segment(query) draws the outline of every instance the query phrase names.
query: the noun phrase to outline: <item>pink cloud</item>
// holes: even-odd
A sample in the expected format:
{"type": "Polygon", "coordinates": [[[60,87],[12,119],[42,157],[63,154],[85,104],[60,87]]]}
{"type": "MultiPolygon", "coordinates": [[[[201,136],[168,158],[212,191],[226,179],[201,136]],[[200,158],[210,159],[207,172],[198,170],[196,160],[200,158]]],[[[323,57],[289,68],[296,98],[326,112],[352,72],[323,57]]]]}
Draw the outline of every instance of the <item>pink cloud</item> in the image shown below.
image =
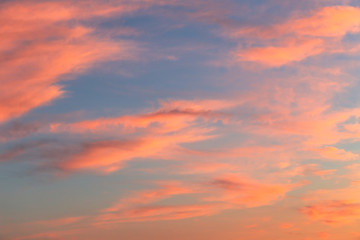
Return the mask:
{"type": "MultiPolygon", "coordinates": [[[[357,131],[350,131],[346,128],[349,124],[345,124],[349,119],[360,116],[360,112],[358,108],[347,108],[333,109],[330,103],[335,95],[339,94],[349,87],[349,83],[344,82],[342,77],[325,73],[316,73],[321,76],[315,77],[311,73],[307,74],[300,70],[304,76],[300,78],[296,77],[289,81],[286,79],[272,79],[254,84],[254,91],[246,96],[246,105],[252,107],[254,114],[247,120],[239,121],[239,132],[244,132],[256,138],[264,137],[266,139],[270,137],[279,141],[278,149],[285,157],[282,162],[289,162],[286,158],[290,159],[319,158],[329,161],[349,161],[357,159],[357,153],[344,150],[331,146],[346,140],[356,139],[358,135],[357,131]],[[260,97],[263,101],[259,101],[260,97]]],[[[254,154],[259,154],[259,151],[254,151],[254,154]]]]}
{"type": "Polygon", "coordinates": [[[284,32],[293,32],[298,35],[308,36],[329,37],[339,37],[343,36],[348,33],[354,33],[360,31],[360,8],[349,6],[330,6],[321,8],[314,12],[312,16],[291,20],[289,22],[279,26],[279,31],[284,32]]]}
{"type": "Polygon", "coordinates": [[[151,190],[145,190],[133,193],[132,196],[123,198],[112,206],[103,210],[95,219],[93,224],[100,225],[124,222],[153,221],[166,220],[175,220],[196,217],[213,215],[227,209],[239,209],[256,207],[272,204],[284,198],[285,194],[290,191],[299,186],[299,184],[286,184],[262,183],[253,179],[241,177],[234,175],[229,175],[216,178],[210,182],[206,183],[183,183],[171,181],[159,183],[160,188],[151,190]],[[185,195],[195,200],[198,204],[178,205],[171,204],[171,200],[180,199],[185,195]]]}
{"type": "Polygon", "coordinates": [[[111,224],[125,222],[132,222],[153,221],[176,220],[204,216],[209,216],[218,213],[218,207],[213,205],[168,205],[166,206],[152,206],[140,207],[132,209],[125,211],[120,214],[106,214],[99,217],[96,225],[111,224]]]}
{"type": "Polygon", "coordinates": [[[253,27],[243,28],[229,34],[234,38],[240,37],[251,38],[263,43],[260,47],[239,48],[235,53],[237,61],[247,61],[260,63],[272,67],[278,67],[286,64],[303,60],[308,57],[324,53],[329,53],[347,51],[341,47],[339,41],[346,33],[356,33],[360,31],[360,9],[355,7],[347,6],[328,6],[314,11],[309,15],[296,18],[292,18],[283,23],[271,26],[253,28],[253,27]]]}
{"type": "Polygon", "coordinates": [[[308,206],[301,209],[301,211],[312,219],[322,221],[326,223],[335,224],[342,224],[354,221],[359,219],[360,209],[360,203],[355,203],[343,201],[324,201],[318,204],[308,206]]]}
{"type": "Polygon", "coordinates": [[[200,118],[206,121],[216,120],[220,119],[224,121],[228,120],[228,115],[222,112],[228,108],[234,107],[237,103],[223,100],[169,100],[167,101],[161,101],[159,108],[155,111],[144,114],[123,116],[111,118],[102,118],[93,120],[89,120],[67,124],[57,123],[53,123],[50,127],[51,131],[56,132],[66,131],[75,132],[84,132],[88,131],[95,132],[99,131],[102,132],[111,129],[112,131],[117,128],[119,128],[125,131],[132,131],[137,129],[135,128],[153,128],[163,132],[168,132],[180,130],[192,125],[195,120],[200,118]]]}
{"type": "Polygon", "coordinates": [[[286,64],[290,62],[300,61],[310,56],[319,54],[324,51],[323,41],[320,39],[310,39],[312,40],[294,41],[290,42],[283,45],[277,46],[260,47],[245,49],[238,49],[235,54],[238,61],[258,62],[268,66],[274,67],[278,67],[286,64]]]}
{"type": "Polygon", "coordinates": [[[300,165],[299,163],[299,166],[290,166],[292,167],[287,166],[285,167],[290,167],[286,169],[282,169],[281,172],[276,172],[275,175],[279,177],[289,178],[297,176],[320,176],[322,177],[334,174],[338,170],[336,169],[323,169],[317,164],[306,164],[300,165]]]}
{"type": "Polygon", "coordinates": [[[337,160],[342,160],[346,161],[351,160],[355,160],[359,158],[359,155],[357,154],[351,153],[353,152],[342,150],[344,149],[339,149],[335,147],[327,146],[323,147],[325,148],[315,149],[314,151],[319,153],[320,156],[326,159],[337,160]]]}
{"type": "MultiPolygon", "coordinates": [[[[234,164],[224,163],[213,161],[214,162],[207,161],[206,162],[188,163],[174,170],[175,169],[169,170],[179,174],[194,174],[198,175],[201,174],[205,174],[221,172],[225,172],[234,169],[236,169],[236,165],[235,167],[234,164]]],[[[211,155],[211,153],[208,154],[211,155]]]]}
{"type": "MultiPolygon", "coordinates": [[[[307,193],[303,198],[306,203],[305,207],[300,208],[300,212],[301,212],[307,216],[312,220],[326,223],[330,224],[339,225],[352,224],[356,222],[359,218],[360,209],[359,192],[360,185],[356,184],[349,184],[351,185],[342,188],[314,190],[307,193]]],[[[353,176],[350,174],[345,176],[351,181],[354,176],[354,179],[358,179],[358,175],[353,176]]]]}
{"type": "Polygon", "coordinates": [[[65,217],[67,218],[51,219],[53,220],[40,221],[34,222],[34,224],[45,225],[45,226],[54,227],[63,226],[75,223],[77,223],[85,218],[83,217],[65,217]]]}
{"type": "Polygon", "coordinates": [[[360,135],[360,125],[359,123],[356,123],[352,124],[346,124],[344,125],[344,129],[349,132],[354,133],[358,135],[360,135]]]}
{"type": "Polygon", "coordinates": [[[97,141],[86,144],[84,146],[80,152],[62,161],[57,166],[65,170],[92,170],[104,173],[110,173],[122,168],[126,161],[136,158],[150,158],[167,159],[176,158],[179,149],[181,149],[178,145],[181,143],[188,143],[208,139],[212,137],[206,135],[210,130],[204,129],[193,129],[176,134],[161,136],[145,136],[135,140],[115,141],[97,141]]]}
{"type": "Polygon", "coordinates": [[[269,205],[284,198],[286,193],[290,191],[299,186],[299,184],[271,184],[263,183],[250,179],[234,175],[229,174],[224,176],[216,178],[210,183],[212,187],[218,190],[216,196],[205,198],[206,201],[224,202],[232,204],[241,208],[257,207],[258,206],[269,205]]]}
{"type": "Polygon", "coordinates": [[[160,187],[159,189],[147,190],[135,193],[130,197],[122,199],[111,207],[103,210],[104,213],[100,214],[95,220],[96,225],[110,224],[124,222],[154,221],[169,220],[175,220],[194,217],[212,215],[218,212],[222,208],[219,208],[219,204],[200,204],[178,205],[165,205],[157,203],[162,200],[172,198],[177,196],[197,193],[199,191],[178,182],[173,181],[169,182],[159,183],[160,187]]]}
{"type": "Polygon", "coordinates": [[[122,168],[125,162],[132,159],[141,158],[177,159],[177,155],[182,155],[187,152],[179,144],[201,141],[214,138],[212,123],[219,120],[225,121],[228,119],[228,115],[218,110],[223,108],[227,108],[234,105],[224,101],[219,100],[199,101],[183,101],[179,106],[179,101],[162,102],[158,110],[144,114],[123,116],[112,118],[103,118],[66,124],[62,123],[54,123],[49,126],[52,133],[61,132],[67,132],[79,134],[90,134],[94,136],[115,136],[117,140],[120,133],[124,140],[92,141],[83,144],[77,152],[66,159],[59,162],[58,166],[63,169],[70,170],[79,170],[83,169],[100,171],[105,173],[109,173],[122,168]]]}
{"type": "Polygon", "coordinates": [[[71,1],[40,2],[28,1],[15,1],[2,4],[0,12],[0,20],[3,24],[0,28],[0,34],[4,37],[0,38],[0,58],[3,59],[0,74],[1,81],[0,88],[1,95],[0,100],[0,123],[18,117],[35,108],[48,104],[64,95],[62,87],[58,82],[67,78],[83,72],[100,62],[112,60],[132,60],[136,59],[140,50],[135,42],[127,40],[113,40],[105,34],[97,35],[97,30],[86,26],[80,21],[72,20],[88,20],[97,17],[107,17],[113,14],[121,15],[135,11],[142,8],[146,8],[154,4],[166,4],[162,2],[150,1],[128,3],[116,1],[111,1],[105,4],[94,1],[88,2],[79,1],[75,4],[71,1]]]}
{"type": "Polygon", "coordinates": [[[165,199],[170,198],[177,195],[191,194],[196,192],[192,189],[179,182],[173,181],[169,181],[167,182],[159,182],[158,184],[160,188],[153,190],[145,190],[140,192],[136,192],[133,197],[124,198],[114,205],[113,206],[103,210],[105,212],[114,212],[122,210],[132,206],[147,205],[151,203],[159,201],[165,199]]]}

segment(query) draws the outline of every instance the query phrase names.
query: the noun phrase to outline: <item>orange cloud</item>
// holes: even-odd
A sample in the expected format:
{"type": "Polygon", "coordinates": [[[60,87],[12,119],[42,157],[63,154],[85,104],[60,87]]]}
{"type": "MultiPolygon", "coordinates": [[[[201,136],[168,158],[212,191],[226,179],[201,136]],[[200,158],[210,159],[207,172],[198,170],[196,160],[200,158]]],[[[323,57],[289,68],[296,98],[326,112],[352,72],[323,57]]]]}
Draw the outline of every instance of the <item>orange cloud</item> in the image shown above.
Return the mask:
{"type": "MultiPolygon", "coordinates": [[[[302,199],[307,203],[305,207],[301,208],[300,211],[314,221],[318,221],[331,224],[341,225],[346,224],[350,224],[355,222],[359,219],[360,213],[360,203],[359,199],[360,195],[360,185],[352,183],[349,186],[341,188],[315,190],[308,193],[302,199]]],[[[350,174],[348,175],[344,175],[345,179],[350,180],[358,179],[358,174],[354,175],[350,174]]],[[[354,168],[353,166],[350,168],[354,168]]]]}
{"type": "Polygon", "coordinates": [[[283,198],[284,198],[285,194],[300,185],[298,184],[273,184],[261,183],[254,180],[241,177],[234,175],[228,175],[216,178],[209,184],[213,187],[219,191],[216,196],[205,198],[206,201],[224,202],[233,204],[235,208],[236,207],[245,208],[254,207],[271,204],[283,198]]]}
{"type": "Polygon", "coordinates": [[[101,171],[105,173],[109,173],[117,170],[122,167],[126,161],[137,158],[147,158],[170,159],[187,152],[179,144],[206,140],[216,136],[211,132],[215,129],[208,125],[219,120],[226,121],[229,115],[217,110],[235,105],[225,101],[217,100],[199,101],[195,100],[193,101],[176,101],[162,102],[158,110],[146,114],[123,116],[112,118],[103,118],[66,124],[60,123],[55,123],[50,125],[50,131],[53,133],[66,131],[67,132],[93,135],[118,139],[120,133],[124,140],[95,141],[86,141],[75,154],[58,163],[58,167],[68,170],[79,170],[84,169],[101,171]]]}
{"type": "Polygon", "coordinates": [[[298,41],[286,43],[285,45],[279,46],[272,46],[251,48],[242,50],[237,50],[236,53],[238,61],[258,62],[268,66],[274,67],[278,67],[286,64],[290,62],[300,61],[310,56],[319,54],[324,51],[323,41],[320,39],[312,39],[310,40],[298,41]]]}
{"type": "Polygon", "coordinates": [[[336,148],[337,147],[326,146],[326,147],[318,149],[313,150],[317,152],[318,152],[320,156],[326,159],[337,160],[341,160],[346,161],[351,160],[355,160],[359,158],[359,155],[345,150],[336,148]]]}
{"type": "MultiPolygon", "coordinates": [[[[213,162],[207,161],[206,162],[190,163],[185,164],[185,165],[174,170],[169,170],[179,174],[206,174],[220,172],[228,171],[237,168],[233,164],[217,162],[213,162]]],[[[209,155],[211,155],[210,152],[209,155]]]]}
{"type": "Polygon", "coordinates": [[[360,124],[358,123],[354,124],[346,124],[344,125],[344,129],[349,132],[357,134],[359,137],[360,135],[360,124]]]}
{"type": "Polygon", "coordinates": [[[279,79],[274,79],[254,85],[254,92],[248,95],[246,104],[250,106],[254,109],[254,113],[248,121],[239,122],[239,126],[245,126],[243,131],[253,135],[276,138],[280,141],[283,148],[283,153],[288,152],[299,157],[301,152],[303,153],[302,158],[317,158],[322,157],[328,160],[352,160],[356,158],[357,154],[334,149],[333,147],[328,147],[347,139],[356,139],[358,136],[358,132],[347,129],[348,124],[344,124],[351,118],[360,116],[360,111],[357,107],[352,109],[346,108],[334,109],[329,103],[337,93],[344,91],[349,84],[344,82],[341,77],[324,75],[322,72],[319,77],[312,77],[311,74],[304,73],[304,77],[300,79],[295,78],[290,81],[279,79]],[[263,101],[259,101],[260,95],[263,101]]]}
{"type": "Polygon", "coordinates": [[[186,143],[203,140],[211,138],[211,136],[205,136],[209,131],[206,129],[195,129],[172,135],[145,137],[139,139],[126,141],[97,141],[85,144],[80,152],[63,161],[59,162],[58,167],[65,170],[89,170],[100,171],[104,173],[111,173],[121,168],[126,161],[136,158],[155,158],[162,159],[175,158],[178,151],[180,143],[186,143]]]}
{"type": "Polygon", "coordinates": [[[301,211],[312,219],[322,221],[326,223],[342,224],[347,223],[359,219],[360,213],[360,204],[351,202],[343,201],[325,201],[315,205],[311,205],[301,209],[301,211]]]}
{"type": "Polygon", "coordinates": [[[278,67],[289,63],[303,60],[310,56],[321,54],[320,53],[345,51],[340,45],[338,40],[348,33],[356,33],[360,31],[360,8],[348,6],[331,6],[318,9],[309,16],[306,16],[295,19],[290,19],[286,22],[271,26],[252,28],[243,28],[231,33],[230,37],[242,37],[253,38],[263,43],[264,47],[250,47],[245,49],[239,48],[235,53],[237,61],[247,61],[260,63],[272,67],[278,67]]]}
{"type": "MultiPolygon", "coordinates": [[[[176,159],[183,155],[190,156],[189,152],[180,144],[206,140],[216,136],[213,132],[215,128],[210,125],[218,121],[228,121],[229,115],[222,111],[235,105],[234,103],[220,100],[190,100],[188,101],[163,101],[158,109],[152,112],[136,115],[128,115],[111,118],[102,118],[71,123],[49,123],[40,124],[36,123],[22,124],[9,123],[5,126],[11,126],[6,133],[10,137],[16,134],[20,135],[35,131],[54,134],[55,133],[68,132],[85,138],[72,145],[64,146],[67,153],[59,152],[55,149],[46,149],[44,154],[58,160],[56,164],[57,168],[70,171],[83,170],[92,170],[107,173],[113,172],[123,167],[126,161],[139,158],[176,159]],[[90,135],[92,140],[87,140],[90,135]]],[[[31,147],[19,146],[0,153],[0,160],[6,161],[29,152],[31,147]]],[[[43,152],[39,148],[37,152],[43,152]]]]}
{"type": "Polygon", "coordinates": [[[169,101],[161,101],[160,106],[156,111],[145,114],[124,116],[109,118],[102,118],[93,120],[89,120],[67,124],[55,123],[50,126],[51,132],[60,132],[64,131],[77,132],[84,132],[88,131],[95,132],[102,132],[119,128],[125,131],[133,131],[137,128],[152,128],[165,133],[166,132],[177,131],[192,125],[195,120],[199,118],[210,121],[211,120],[221,120],[226,121],[228,118],[228,114],[223,113],[222,111],[235,106],[235,102],[220,100],[171,100],[169,101]]]}
{"type": "Polygon", "coordinates": [[[101,211],[102,213],[94,219],[94,224],[99,225],[126,222],[148,221],[171,220],[213,215],[227,209],[237,209],[257,207],[271,204],[283,198],[286,193],[292,190],[300,184],[281,184],[261,183],[255,180],[234,175],[229,175],[217,178],[206,184],[202,183],[183,183],[171,181],[160,183],[161,188],[152,190],[146,190],[135,193],[131,197],[124,198],[112,206],[101,211]],[[176,198],[180,199],[184,194],[195,199],[198,204],[182,205],[162,204],[161,201],[176,198]]]}
{"type": "Polygon", "coordinates": [[[67,225],[71,224],[76,223],[84,219],[84,217],[68,217],[64,218],[56,219],[51,220],[43,221],[34,222],[34,224],[46,225],[47,226],[54,227],[67,225]]]}
{"type": "Polygon", "coordinates": [[[95,220],[96,225],[110,224],[124,222],[154,221],[167,220],[175,220],[200,216],[212,215],[220,210],[218,204],[201,204],[179,205],[154,205],[153,203],[166,199],[185,194],[193,194],[199,191],[188,187],[178,182],[173,181],[169,182],[160,183],[161,188],[154,190],[147,190],[136,193],[131,197],[122,199],[117,203],[111,207],[103,210],[104,213],[99,215],[95,220]]]}
{"type": "Polygon", "coordinates": [[[321,177],[334,174],[337,170],[338,169],[327,169],[325,170],[321,168],[318,164],[306,164],[298,166],[297,166],[286,169],[281,170],[281,172],[275,174],[279,177],[289,178],[297,176],[312,176],[310,175],[317,176],[321,176],[321,177]]]}
{"type": "Polygon", "coordinates": [[[360,8],[349,6],[328,6],[330,7],[325,7],[318,10],[311,16],[303,18],[291,20],[283,25],[278,27],[280,32],[292,32],[297,35],[309,36],[328,37],[339,37],[343,36],[348,33],[355,33],[360,31],[360,8]]]}
{"type": "Polygon", "coordinates": [[[140,207],[132,209],[125,211],[120,214],[108,214],[100,216],[96,225],[111,224],[125,222],[155,221],[170,220],[176,220],[195,217],[206,216],[212,215],[218,212],[218,208],[217,205],[169,205],[165,206],[154,206],[140,207]]]}
{"type": "Polygon", "coordinates": [[[114,212],[122,210],[132,206],[147,205],[151,203],[178,195],[189,194],[196,192],[192,189],[179,182],[173,181],[169,181],[167,182],[161,182],[157,184],[161,187],[159,189],[151,190],[147,190],[135,193],[132,197],[122,199],[117,203],[111,207],[103,210],[105,212],[114,212]]]}
{"type": "Polygon", "coordinates": [[[65,94],[58,82],[65,79],[65,74],[69,79],[69,74],[79,74],[98,62],[110,60],[124,60],[135,59],[139,48],[133,41],[118,40],[115,41],[103,36],[99,36],[94,29],[87,27],[80,22],[71,20],[87,20],[99,16],[108,16],[109,14],[129,12],[134,11],[142,7],[149,6],[150,2],[142,6],[135,4],[124,4],[120,3],[104,4],[93,2],[86,4],[80,1],[75,4],[71,1],[53,2],[18,1],[3,3],[0,12],[0,20],[3,24],[0,28],[0,35],[4,36],[0,40],[0,59],[2,59],[2,67],[0,71],[0,123],[18,117],[33,109],[50,103],[65,94]]]}

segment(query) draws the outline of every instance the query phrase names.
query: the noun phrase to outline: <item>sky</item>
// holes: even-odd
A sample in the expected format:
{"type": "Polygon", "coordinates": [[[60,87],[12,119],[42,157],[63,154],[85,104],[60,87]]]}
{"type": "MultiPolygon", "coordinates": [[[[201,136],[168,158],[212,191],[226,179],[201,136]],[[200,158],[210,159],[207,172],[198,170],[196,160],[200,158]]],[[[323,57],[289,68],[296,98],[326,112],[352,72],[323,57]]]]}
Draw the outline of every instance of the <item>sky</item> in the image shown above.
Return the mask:
{"type": "Polygon", "coordinates": [[[7,240],[166,240],[360,240],[360,81],[360,2],[354,0],[113,0],[1,0],[0,8],[0,240],[7,240]]]}

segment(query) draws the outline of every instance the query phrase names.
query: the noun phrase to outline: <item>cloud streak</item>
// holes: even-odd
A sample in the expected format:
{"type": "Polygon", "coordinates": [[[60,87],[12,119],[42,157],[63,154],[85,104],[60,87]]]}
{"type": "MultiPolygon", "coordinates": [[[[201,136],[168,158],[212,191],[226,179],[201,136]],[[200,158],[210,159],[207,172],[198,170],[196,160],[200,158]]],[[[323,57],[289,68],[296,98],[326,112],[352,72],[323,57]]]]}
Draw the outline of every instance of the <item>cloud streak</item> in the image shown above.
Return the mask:
{"type": "Polygon", "coordinates": [[[291,63],[301,61],[309,57],[321,54],[334,53],[344,51],[341,46],[341,41],[344,36],[349,33],[358,33],[360,29],[359,8],[350,6],[327,6],[313,11],[308,15],[292,18],[283,23],[266,26],[241,28],[232,32],[230,36],[236,38],[253,38],[255,43],[263,46],[255,47],[247,47],[243,49],[242,47],[235,51],[237,61],[243,61],[259,63],[269,67],[279,67],[291,63]]]}
{"type": "Polygon", "coordinates": [[[51,2],[17,2],[2,4],[0,21],[4,23],[0,29],[0,33],[4,36],[1,40],[0,59],[3,67],[0,71],[1,85],[0,90],[1,94],[0,103],[0,121],[3,122],[20,116],[35,108],[46,105],[63,96],[64,92],[59,81],[68,79],[70,75],[82,73],[98,62],[120,60],[135,60],[139,48],[134,41],[126,40],[114,40],[97,34],[95,29],[86,25],[83,21],[89,20],[95,17],[106,16],[110,14],[134,11],[140,6],[124,6],[120,4],[116,6],[99,5],[95,2],[85,6],[83,1],[73,5],[70,1],[61,2],[57,1],[51,2]]]}

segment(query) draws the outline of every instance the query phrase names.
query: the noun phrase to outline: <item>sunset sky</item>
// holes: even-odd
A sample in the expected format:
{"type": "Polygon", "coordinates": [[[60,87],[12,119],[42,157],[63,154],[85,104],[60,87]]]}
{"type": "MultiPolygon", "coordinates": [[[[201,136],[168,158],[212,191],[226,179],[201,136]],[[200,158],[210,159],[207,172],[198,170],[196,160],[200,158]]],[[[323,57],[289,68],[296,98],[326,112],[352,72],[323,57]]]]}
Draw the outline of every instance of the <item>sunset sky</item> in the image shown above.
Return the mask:
{"type": "Polygon", "coordinates": [[[360,1],[353,0],[43,0],[0,0],[0,240],[323,240],[360,240],[360,1]]]}

